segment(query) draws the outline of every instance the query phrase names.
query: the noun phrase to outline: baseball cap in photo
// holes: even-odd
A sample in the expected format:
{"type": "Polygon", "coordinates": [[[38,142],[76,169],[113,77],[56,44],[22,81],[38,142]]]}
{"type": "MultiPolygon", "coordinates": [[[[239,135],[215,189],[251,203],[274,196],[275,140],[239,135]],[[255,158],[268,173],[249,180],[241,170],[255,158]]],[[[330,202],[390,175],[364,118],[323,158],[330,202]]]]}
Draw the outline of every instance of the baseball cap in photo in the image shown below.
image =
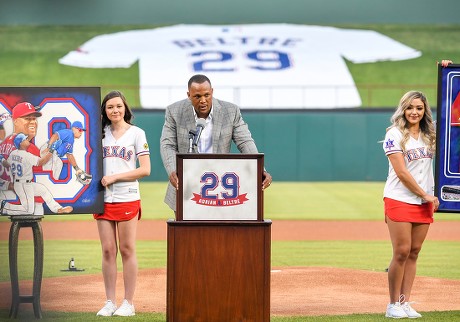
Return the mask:
{"type": "Polygon", "coordinates": [[[86,127],[85,129],[80,121],[76,121],[72,123],[71,127],[74,127],[83,131],[86,131],[86,127]]]}
{"type": "Polygon", "coordinates": [[[34,116],[38,117],[42,116],[42,113],[36,110],[35,106],[28,102],[24,102],[17,104],[13,109],[12,116],[13,120],[18,118],[23,117],[34,114],[34,116]]]}
{"type": "Polygon", "coordinates": [[[20,144],[27,139],[27,136],[23,133],[19,133],[14,137],[13,141],[14,145],[18,150],[20,145],[20,144]]]}

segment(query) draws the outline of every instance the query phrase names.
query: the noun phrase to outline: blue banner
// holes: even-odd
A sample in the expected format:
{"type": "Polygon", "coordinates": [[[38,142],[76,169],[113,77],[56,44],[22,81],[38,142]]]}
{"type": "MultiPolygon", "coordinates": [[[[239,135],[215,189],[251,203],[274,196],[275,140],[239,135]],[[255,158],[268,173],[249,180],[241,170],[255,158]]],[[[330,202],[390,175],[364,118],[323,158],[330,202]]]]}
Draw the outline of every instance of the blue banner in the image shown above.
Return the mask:
{"type": "Polygon", "coordinates": [[[444,68],[439,65],[438,70],[438,97],[437,120],[437,147],[435,170],[435,195],[437,195],[440,201],[439,212],[460,212],[460,65],[453,64],[444,68]]]}

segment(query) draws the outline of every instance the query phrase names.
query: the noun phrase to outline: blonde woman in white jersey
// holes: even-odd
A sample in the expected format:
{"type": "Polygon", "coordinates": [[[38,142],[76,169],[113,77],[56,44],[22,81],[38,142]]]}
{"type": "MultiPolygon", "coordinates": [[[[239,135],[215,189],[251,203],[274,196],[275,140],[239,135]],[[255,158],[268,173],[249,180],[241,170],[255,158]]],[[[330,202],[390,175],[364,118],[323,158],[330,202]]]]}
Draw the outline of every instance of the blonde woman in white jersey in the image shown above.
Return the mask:
{"type": "Polygon", "coordinates": [[[409,301],[416,272],[416,262],[430,225],[433,221],[433,214],[439,206],[439,200],[434,195],[433,158],[435,154],[435,130],[429,105],[424,94],[417,91],[410,91],[401,98],[399,105],[391,119],[392,125],[386,132],[383,148],[389,160],[389,171],[384,191],[385,219],[388,227],[393,248],[393,256],[388,271],[388,275],[390,302],[387,307],[386,317],[395,318],[417,318],[422,316],[413,309],[409,301]]]}
{"type": "Polygon", "coordinates": [[[141,217],[141,211],[139,187],[138,179],[150,175],[150,154],[145,132],[131,123],[132,113],[123,94],[117,91],[112,91],[105,96],[101,105],[103,139],[102,143],[103,151],[103,176],[101,182],[105,188],[104,197],[104,214],[94,214],[98,227],[102,250],[102,268],[106,297],[105,306],[96,314],[102,316],[131,316],[135,315],[133,300],[136,284],[138,270],[135,243],[137,222],[141,217]],[[117,307],[116,300],[117,259],[118,248],[122,257],[124,286],[124,297],[119,307],[117,307]]]}

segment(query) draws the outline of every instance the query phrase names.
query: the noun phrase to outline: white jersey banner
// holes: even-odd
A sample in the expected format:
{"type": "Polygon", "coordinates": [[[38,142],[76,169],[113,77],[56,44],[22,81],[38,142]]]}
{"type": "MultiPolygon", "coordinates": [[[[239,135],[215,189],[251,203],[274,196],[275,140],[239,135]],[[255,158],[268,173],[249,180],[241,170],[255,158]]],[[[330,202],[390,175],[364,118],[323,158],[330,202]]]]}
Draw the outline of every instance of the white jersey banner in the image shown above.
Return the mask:
{"type": "Polygon", "coordinates": [[[128,31],[96,36],[59,60],[60,64],[88,68],[128,68],[138,62],[140,79],[140,101],[143,108],[161,108],[186,97],[188,79],[195,74],[206,74],[212,82],[215,97],[238,104],[243,108],[340,108],[361,106],[361,99],[344,59],[357,63],[411,59],[421,56],[420,52],[373,30],[340,29],[332,27],[283,24],[221,25],[177,25],[153,29],[128,31]]]}

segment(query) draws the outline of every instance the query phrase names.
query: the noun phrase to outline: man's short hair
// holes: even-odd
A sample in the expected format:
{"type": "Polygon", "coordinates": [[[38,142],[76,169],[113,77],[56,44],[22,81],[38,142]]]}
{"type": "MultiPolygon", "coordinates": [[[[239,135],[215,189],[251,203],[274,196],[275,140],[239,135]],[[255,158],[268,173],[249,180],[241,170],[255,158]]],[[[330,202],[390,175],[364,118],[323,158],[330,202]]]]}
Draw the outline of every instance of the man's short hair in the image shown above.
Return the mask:
{"type": "Polygon", "coordinates": [[[196,83],[201,84],[207,82],[211,85],[211,82],[207,76],[200,74],[196,74],[189,79],[188,84],[188,88],[190,88],[192,83],[196,83]]]}

